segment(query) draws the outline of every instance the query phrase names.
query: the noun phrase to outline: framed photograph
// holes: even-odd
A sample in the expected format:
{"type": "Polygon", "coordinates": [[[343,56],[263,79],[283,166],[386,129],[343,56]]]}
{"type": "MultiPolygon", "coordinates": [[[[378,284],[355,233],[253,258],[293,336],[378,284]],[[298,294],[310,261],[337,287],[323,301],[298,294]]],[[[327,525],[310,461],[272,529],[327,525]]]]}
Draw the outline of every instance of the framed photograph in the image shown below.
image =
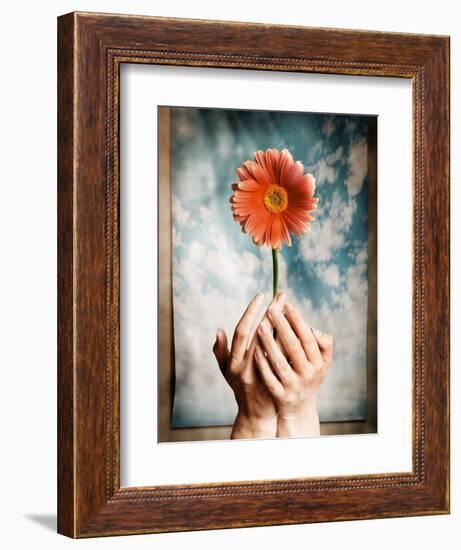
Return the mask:
{"type": "MultiPolygon", "coordinates": [[[[159,212],[170,213],[171,223],[163,225],[164,218],[159,217],[159,242],[169,243],[163,248],[159,247],[159,266],[172,266],[172,274],[165,275],[159,290],[159,326],[160,358],[158,365],[159,441],[175,441],[229,438],[238,409],[233,391],[221,373],[212,350],[217,328],[223,326],[230,336],[246,305],[257,292],[265,293],[269,303],[273,295],[273,249],[278,272],[277,291],[283,291],[311,323],[335,336],[335,374],[326,378],[318,403],[323,434],[376,433],[376,372],[377,368],[376,329],[376,233],[376,150],[377,120],[374,116],[162,106],[158,108],[160,188],[159,212]],[[258,161],[244,159],[255,156],[262,164],[271,154],[295,168],[294,158],[301,158],[315,176],[315,218],[303,238],[288,237],[279,250],[263,244],[256,245],[235,221],[229,199],[240,198],[241,188],[232,189],[232,168],[259,167],[258,161]],[[270,144],[277,144],[280,149],[269,149],[270,144]],[[170,328],[172,315],[174,331],[170,328]]],[[[273,187],[265,182],[253,187],[260,210],[251,215],[270,222],[272,213],[263,202],[272,196],[275,203],[269,209],[280,209],[280,218],[293,232],[296,221],[289,210],[290,198],[297,195],[288,187],[273,187]]]]}
{"type": "Polygon", "coordinates": [[[58,532],[74,538],[157,532],[449,513],[449,37],[83,13],[72,13],[58,18],[58,232],[59,236],[58,423],[58,532]]]}

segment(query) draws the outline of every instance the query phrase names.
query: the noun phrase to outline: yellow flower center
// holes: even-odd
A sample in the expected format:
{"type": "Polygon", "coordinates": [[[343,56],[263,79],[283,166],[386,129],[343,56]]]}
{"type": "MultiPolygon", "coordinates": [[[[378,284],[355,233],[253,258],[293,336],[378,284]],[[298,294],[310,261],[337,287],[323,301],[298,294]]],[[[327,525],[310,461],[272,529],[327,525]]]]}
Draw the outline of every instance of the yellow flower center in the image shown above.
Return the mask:
{"type": "Polygon", "coordinates": [[[273,214],[278,213],[283,211],[287,208],[288,204],[288,198],[286,190],[282,187],[275,184],[271,184],[267,189],[263,198],[264,204],[266,208],[269,212],[273,214]]]}

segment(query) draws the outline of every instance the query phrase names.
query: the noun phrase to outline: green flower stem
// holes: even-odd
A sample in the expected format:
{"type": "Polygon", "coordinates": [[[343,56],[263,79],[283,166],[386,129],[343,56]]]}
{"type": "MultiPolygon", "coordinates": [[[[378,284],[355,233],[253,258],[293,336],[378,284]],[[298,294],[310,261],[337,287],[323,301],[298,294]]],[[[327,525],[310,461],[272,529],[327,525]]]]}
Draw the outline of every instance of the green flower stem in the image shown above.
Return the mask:
{"type": "Polygon", "coordinates": [[[277,293],[278,289],[278,250],[276,249],[272,249],[273,269],[273,294],[274,298],[277,293]]]}

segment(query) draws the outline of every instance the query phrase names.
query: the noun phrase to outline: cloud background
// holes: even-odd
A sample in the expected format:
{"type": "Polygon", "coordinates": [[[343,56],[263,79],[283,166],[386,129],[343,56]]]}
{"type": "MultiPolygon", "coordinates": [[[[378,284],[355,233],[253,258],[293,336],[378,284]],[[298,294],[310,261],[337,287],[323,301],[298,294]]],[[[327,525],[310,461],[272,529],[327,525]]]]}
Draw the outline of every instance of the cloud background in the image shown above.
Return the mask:
{"type": "Polygon", "coordinates": [[[272,262],[270,248],[255,246],[232,218],[229,201],[232,183],[237,181],[236,169],[259,149],[286,148],[315,176],[320,203],[310,232],[293,242],[292,248],[283,247],[280,257],[279,286],[301,310],[308,323],[332,334],[335,340],[334,363],[321,391],[319,405],[320,421],[359,420],[367,417],[367,283],[368,239],[367,117],[282,112],[184,108],[171,108],[173,236],[173,292],[176,383],[171,427],[194,427],[232,424],[236,413],[234,397],[217,366],[212,350],[217,328],[223,328],[231,341],[234,327],[251,298],[259,291],[263,291],[269,304],[272,288],[272,262]]]}

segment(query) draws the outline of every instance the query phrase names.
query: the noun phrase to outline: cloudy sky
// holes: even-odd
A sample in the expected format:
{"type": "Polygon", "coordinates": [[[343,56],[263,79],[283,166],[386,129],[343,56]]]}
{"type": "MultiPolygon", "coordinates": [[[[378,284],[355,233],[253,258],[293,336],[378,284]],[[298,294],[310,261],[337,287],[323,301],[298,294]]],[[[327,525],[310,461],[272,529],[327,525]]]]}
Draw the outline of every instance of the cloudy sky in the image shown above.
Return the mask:
{"type": "Polygon", "coordinates": [[[366,418],[367,405],[366,384],[367,266],[368,257],[367,126],[367,117],[207,109],[173,108],[172,115],[173,270],[176,385],[172,423],[174,427],[232,424],[236,413],[235,400],[217,366],[212,350],[217,328],[222,327],[231,339],[234,327],[251,298],[258,292],[264,292],[268,304],[272,290],[272,262],[270,248],[255,246],[248,235],[242,234],[239,224],[233,221],[230,208],[231,184],[237,180],[236,168],[260,149],[286,148],[315,176],[320,203],[311,231],[299,239],[295,238],[291,248],[283,247],[280,259],[280,287],[302,311],[307,323],[333,335],[335,340],[334,364],[322,389],[319,405],[321,420],[349,420],[366,418]]]}

